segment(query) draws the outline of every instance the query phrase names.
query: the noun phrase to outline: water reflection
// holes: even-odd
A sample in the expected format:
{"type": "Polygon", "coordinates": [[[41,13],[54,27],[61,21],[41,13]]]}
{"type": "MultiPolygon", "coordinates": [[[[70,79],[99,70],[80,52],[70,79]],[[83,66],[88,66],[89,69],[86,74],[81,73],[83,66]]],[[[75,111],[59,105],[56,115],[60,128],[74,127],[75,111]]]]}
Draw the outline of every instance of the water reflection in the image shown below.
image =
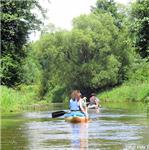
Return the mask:
{"type": "Polygon", "coordinates": [[[127,148],[130,144],[139,145],[147,145],[149,137],[149,120],[146,115],[147,114],[141,113],[134,113],[128,110],[122,109],[101,108],[99,113],[94,110],[89,110],[89,114],[92,121],[88,123],[82,124],[70,124],[64,121],[64,118],[55,119],[51,118],[51,111],[37,112],[31,112],[13,115],[8,115],[2,116],[2,127],[1,131],[2,135],[2,149],[11,150],[15,150],[19,149],[21,150],[25,149],[36,150],[58,150],[62,149],[67,150],[77,150],[100,149],[120,149],[127,148]]]}
{"type": "Polygon", "coordinates": [[[88,148],[88,123],[83,123],[81,124],[70,124],[71,128],[71,145],[72,149],[77,149],[75,148],[82,150],[87,150],[88,148]]]}

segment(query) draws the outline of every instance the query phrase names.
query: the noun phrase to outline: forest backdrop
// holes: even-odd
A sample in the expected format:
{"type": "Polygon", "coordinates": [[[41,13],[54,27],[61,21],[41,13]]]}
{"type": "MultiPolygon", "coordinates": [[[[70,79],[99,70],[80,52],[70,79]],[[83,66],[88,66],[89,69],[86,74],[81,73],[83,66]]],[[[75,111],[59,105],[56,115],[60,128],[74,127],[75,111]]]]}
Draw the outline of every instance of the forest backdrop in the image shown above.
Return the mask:
{"type": "Polygon", "coordinates": [[[96,6],[91,8],[90,14],[86,15],[81,15],[73,19],[73,27],[71,31],[59,29],[50,24],[41,29],[42,23],[32,11],[32,9],[37,8],[41,13],[43,17],[46,17],[46,11],[39,5],[38,0],[32,0],[28,1],[2,1],[1,4],[1,88],[2,96],[1,101],[2,111],[15,111],[22,110],[23,106],[38,103],[61,102],[67,102],[72,89],[80,89],[83,94],[89,96],[92,91],[98,93],[101,100],[118,101],[140,101],[145,103],[149,103],[149,0],[137,0],[129,5],[125,6],[117,3],[113,0],[97,0],[96,6]],[[41,35],[39,40],[34,42],[29,42],[28,37],[33,30],[41,30],[41,35]]]}

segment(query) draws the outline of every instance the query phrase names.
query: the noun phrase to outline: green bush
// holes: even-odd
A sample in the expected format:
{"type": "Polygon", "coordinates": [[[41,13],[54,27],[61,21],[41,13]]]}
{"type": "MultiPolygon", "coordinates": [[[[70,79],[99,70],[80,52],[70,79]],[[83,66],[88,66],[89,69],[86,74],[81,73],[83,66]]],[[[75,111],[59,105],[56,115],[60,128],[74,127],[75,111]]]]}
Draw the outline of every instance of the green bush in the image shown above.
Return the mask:
{"type": "Polygon", "coordinates": [[[130,82],[135,84],[137,82],[141,82],[141,83],[145,82],[149,82],[149,62],[145,62],[147,61],[142,59],[137,59],[137,60],[132,66],[128,73],[128,80],[129,84],[130,82]]]}
{"type": "Polygon", "coordinates": [[[128,80],[124,81],[126,82],[121,85],[121,86],[113,88],[112,90],[106,91],[98,95],[101,99],[105,100],[116,101],[127,101],[125,100],[132,101],[136,101],[149,102],[149,62],[145,62],[147,61],[141,59],[137,59],[137,61],[131,66],[131,70],[129,70],[128,75],[128,80]]]}

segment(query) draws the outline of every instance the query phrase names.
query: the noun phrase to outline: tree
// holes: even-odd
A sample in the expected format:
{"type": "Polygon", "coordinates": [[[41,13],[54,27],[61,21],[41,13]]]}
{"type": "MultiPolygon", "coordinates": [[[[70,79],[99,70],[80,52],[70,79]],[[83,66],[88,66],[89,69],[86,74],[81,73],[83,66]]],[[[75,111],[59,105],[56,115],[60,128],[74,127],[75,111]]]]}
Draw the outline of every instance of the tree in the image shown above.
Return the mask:
{"type": "Polygon", "coordinates": [[[24,59],[26,56],[26,50],[24,47],[27,42],[28,36],[31,30],[37,29],[41,23],[41,21],[37,19],[36,15],[30,11],[35,7],[41,10],[42,14],[44,13],[43,9],[42,9],[37,0],[23,1],[14,1],[10,0],[8,1],[1,1],[1,39],[1,47],[2,51],[1,52],[2,56],[1,61],[2,68],[1,75],[1,81],[3,85],[6,85],[12,87],[16,85],[21,83],[23,75],[22,70],[22,63],[24,59]]]}
{"type": "Polygon", "coordinates": [[[107,13],[111,15],[114,19],[115,25],[120,28],[123,26],[123,20],[125,17],[125,11],[124,11],[125,9],[123,5],[122,4],[120,5],[119,3],[119,5],[113,0],[97,0],[96,5],[95,7],[92,7],[92,12],[95,13],[107,13]]]}
{"type": "MultiPolygon", "coordinates": [[[[61,47],[63,47],[63,43],[65,32],[66,31],[58,31],[60,32],[51,33],[53,32],[43,34],[41,37],[39,41],[35,42],[32,46],[34,53],[34,55],[38,63],[40,69],[41,75],[39,93],[39,99],[43,99],[46,94],[50,91],[50,95],[54,96],[55,97],[59,96],[58,98],[57,98],[59,102],[62,98],[63,100],[62,93],[61,96],[60,95],[58,95],[60,89],[61,90],[63,87],[63,77],[61,73],[63,70],[62,56],[61,57],[62,52],[61,51],[61,47]],[[55,95],[53,93],[57,93],[57,96],[55,95]]],[[[51,99],[54,100],[55,100],[55,98],[51,99]]]]}
{"type": "Polygon", "coordinates": [[[75,88],[84,89],[84,91],[90,91],[104,88],[105,87],[111,86],[124,82],[122,81],[126,78],[126,74],[133,60],[133,51],[127,28],[119,29],[114,23],[112,16],[106,13],[99,13],[97,14],[83,15],[75,19],[74,20],[74,28],[69,38],[68,38],[67,48],[65,46],[65,51],[67,51],[65,60],[69,58],[69,64],[74,67],[70,67],[69,77],[67,77],[67,81],[70,81],[72,87],[75,88]]]}
{"type": "Polygon", "coordinates": [[[47,33],[41,37],[41,38],[35,45],[34,50],[36,50],[37,57],[41,66],[42,75],[41,84],[41,89],[40,94],[42,98],[48,91],[56,93],[63,93],[70,90],[75,89],[80,89],[86,94],[92,91],[115,85],[124,82],[122,81],[126,78],[127,72],[133,60],[133,50],[131,46],[131,42],[129,38],[127,28],[119,29],[114,23],[112,16],[106,13],[100,13],[96,14],[92,13],[89,15],[82,15],[74,19],[73,24],[73,28],[70,32],[62,31],[51,33],[47,33]]]}
{"type": "Polygon", "coordinates": [[[96,5],[96,7],[92,7],[92,11],[94,12],[95,11],[99,11],[106,12],[107,14],[107,12],[111,14],[113,16],[117,16],[117,9],[116,4],[114,0],[97,0],[96,5]]]}
{"type": "Polygon", "coordinates": [[[135,41],[135,45],[137,49],[137,50],[142,58],[148,58],[149,60],[149,1],[147,0],[137,0],[136,2],[132,3],[132,11],[131,16],[132,26],[132,30],[134,33],[135,41]]]}

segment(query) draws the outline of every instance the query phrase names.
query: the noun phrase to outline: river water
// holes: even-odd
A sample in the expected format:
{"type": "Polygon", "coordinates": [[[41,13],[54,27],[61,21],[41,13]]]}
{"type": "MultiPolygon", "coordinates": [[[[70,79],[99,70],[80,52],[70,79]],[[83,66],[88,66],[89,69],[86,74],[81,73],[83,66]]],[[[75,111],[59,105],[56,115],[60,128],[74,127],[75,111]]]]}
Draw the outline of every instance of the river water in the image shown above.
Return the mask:
{"type": "Polygon", "coordinates": [[[94,110],[89,110],[89,115],[92,120],[91,122],[82,124],[73,124],[65,122],[63,117],[58,118],[54,119],[51,118],[51,112],[62,109],[62,106],[53,107],[48,110],[44,111],[37,111],[21,113],[14,113],[2,115],[1,122],[2,122],[1,133],[1,146],[2,150],[54,150],[58,149],[67,150],[102,150],[137,150],[144,150],[149,149],[149,118],[146,111],[138,109],[138,105],[133,104],[122,105],[115,107],[109,104],[108,105],[104,104],[98,112],[94,110]]]}

